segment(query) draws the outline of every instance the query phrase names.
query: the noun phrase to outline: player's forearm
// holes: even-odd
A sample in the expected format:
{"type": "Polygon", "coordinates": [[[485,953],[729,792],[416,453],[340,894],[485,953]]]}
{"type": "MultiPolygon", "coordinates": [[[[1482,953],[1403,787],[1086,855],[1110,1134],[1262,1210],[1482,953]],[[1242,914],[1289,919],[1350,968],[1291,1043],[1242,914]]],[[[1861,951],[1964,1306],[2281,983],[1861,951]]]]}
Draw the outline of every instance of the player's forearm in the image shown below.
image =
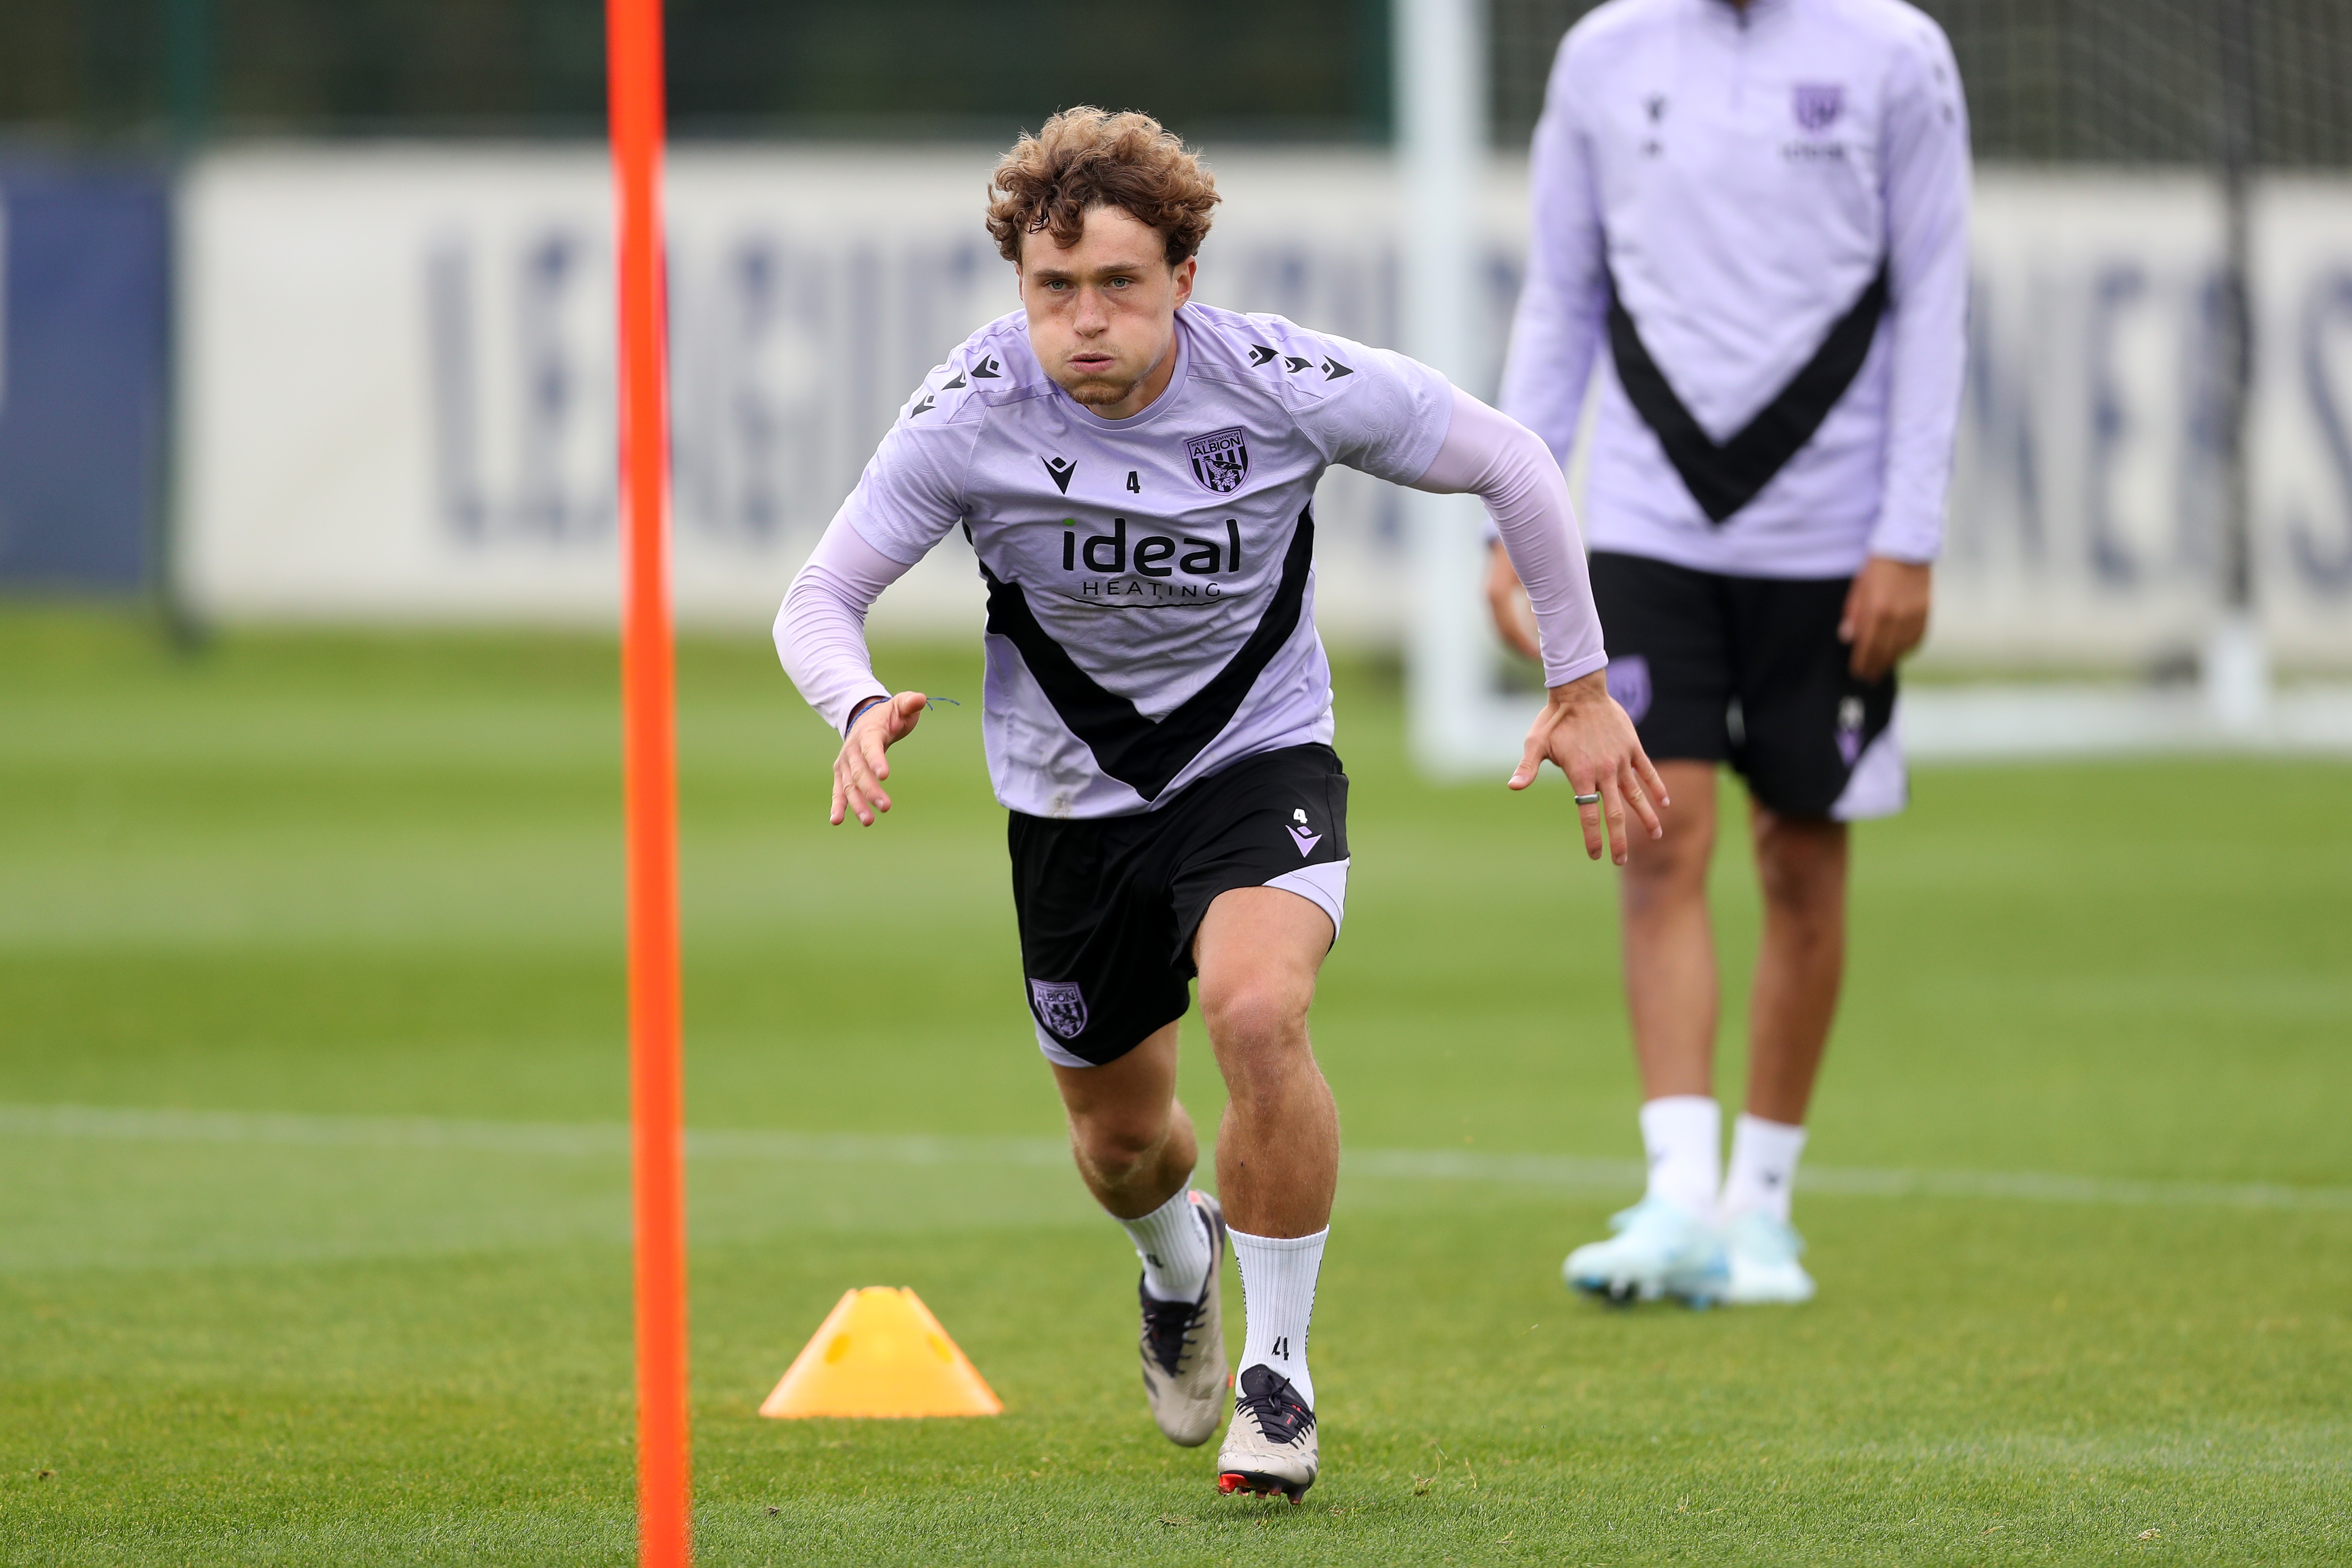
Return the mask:
{"type": "Polygon", "coordinates": [[[774,624],[773,636],[782,666],[806,701],[838,731],[846,730],[853,710],[867,700],[888,693],[874,672],[863,629],[866,614],[880,592],[909,568],[868,545],[845,519],[836,517],[788,590],[774,624]]]}
{"type": "Polygon", "coordinates": [[[1415,488],[1438,493],[1479,494],[1528,595],[1541,645],[1547,687],[1563,687],[1606,665],[1601,627],[1564,478],[1540,439],[1524,427],[1457,389],[1453,417],[1444,444],[1415,488]]]}
{"type": "Polygon", "coordinates": [[[1540,437],[1557,466],[1564,467],[1571,451],[1601,340],[1605,314],[1605,294],[1596,289],[1537,289],[1532,279],[1514,317],[1497,404],[1503,412],[1540,437]]]}
{"type": "Polygon", "coordinates": [[[1538,435],[1563,467],[1574,441],[1585,394],[1601,339],[1607,302],[1601,233],[1591,176],[1565,101],[1549,102],[1537,137],[1531,171],[1532,229],[1527,274],[1513,318],[1497,404],[1501,410],[1538,435]]]}
{"type": "Polygon", "coordinates": [[[1880,517],[1868,545],[1871,555],[1914,563],[1930,563],[1939,554],[1965,374],[1969,279],[1968,235],[1971,177],[1965,107],[1950,61],[1938,36],[1927,58],[1906,61],[1913,75],[1891,98],[1885,170],[1891,298],[1889,395],[1885,489],[1880,517]]]}
{"type": "Polygon", "coordinates": [[[1916,280],[1891,323],[1891,367],[1884,499],[1868,546],[1870,554],[1911,563],[1933,562],[1940,552],[1965,371],[1966,266],[1963,237],[1952,237],[1953,258],[1916,280]]]}

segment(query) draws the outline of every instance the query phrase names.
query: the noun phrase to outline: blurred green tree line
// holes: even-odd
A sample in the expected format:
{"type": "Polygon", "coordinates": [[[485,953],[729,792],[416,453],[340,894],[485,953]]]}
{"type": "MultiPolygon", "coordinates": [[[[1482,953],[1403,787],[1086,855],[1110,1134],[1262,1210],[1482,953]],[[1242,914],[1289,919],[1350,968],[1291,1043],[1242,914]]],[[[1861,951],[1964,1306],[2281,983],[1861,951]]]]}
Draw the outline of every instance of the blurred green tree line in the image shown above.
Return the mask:
{"type": "MultiPolygon", "coordinates": [[[[1082,0],[901,0],[887,5],[821,0],[667,0],[668,78],[673,129],[681,135],[834,134],[898,138],[1003,136],[1070,102],[1146,108],[1185,132],[1289,140],[1377,140],[1387,133],[1387,15],[1384,0],[1192,0],[1108,5],[1082,0]]],[[[216,135],[588,134],[602,130],[604,13],[599,0],[16,0],[0,7],[0,128],[75,141],[216,135]]]]}
{"type": "MultiPolygon", "coordinates": [[[[1117,6],[1080,0],[667,0],[671,123],[680,136],[1003,137],[1080,100],[1148,109],[1190,135],[1227,139],[1383,141],[1390,122],[1389,0],[1144,0],[1117,6]]],[[[8,0],[0,5],[0,133],[73,141],[197,139],[209,135],[591,135],[602,128],[601,0],[8,0]]],[[[1917,0],[1949,33],[1969,89],[1979,156],[2010,161],[2199,164],[2216,155],[2218,34],[2225,6],[2242,9],[2252,52],[2253,162],[2276,167],[2352,165],[2352,0],[1917,0]]],[[[1487,0],[1496,141],[1525,144],[1559,37],[1597,0],[1487,0]]]]}

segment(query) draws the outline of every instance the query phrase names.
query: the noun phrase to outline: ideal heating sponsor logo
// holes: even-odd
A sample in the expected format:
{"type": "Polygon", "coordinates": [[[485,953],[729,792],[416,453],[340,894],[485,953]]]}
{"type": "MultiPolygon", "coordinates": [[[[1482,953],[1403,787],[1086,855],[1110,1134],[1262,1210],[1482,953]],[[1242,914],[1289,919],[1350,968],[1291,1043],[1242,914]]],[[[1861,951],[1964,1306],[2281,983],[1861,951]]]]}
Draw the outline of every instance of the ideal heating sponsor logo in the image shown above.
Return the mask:
{"type": "Polygon", "coordinates": [[[1131,604],[1177,604],[1219,600],[1229,591],[1220,578],[1237,576],[1243,570],[1243,550],[1238,520],[1224,520],[1223,539],[1139,532],[1150,521],[1136,522],[1137,536],[1130,539],[1130,520],[1115,516],[1108,532],[1084,534],[1076,519],[1065,518],[1061,565],[1077,579],[1064,590],[1068,596],[1082,600],[1131,604]]]}

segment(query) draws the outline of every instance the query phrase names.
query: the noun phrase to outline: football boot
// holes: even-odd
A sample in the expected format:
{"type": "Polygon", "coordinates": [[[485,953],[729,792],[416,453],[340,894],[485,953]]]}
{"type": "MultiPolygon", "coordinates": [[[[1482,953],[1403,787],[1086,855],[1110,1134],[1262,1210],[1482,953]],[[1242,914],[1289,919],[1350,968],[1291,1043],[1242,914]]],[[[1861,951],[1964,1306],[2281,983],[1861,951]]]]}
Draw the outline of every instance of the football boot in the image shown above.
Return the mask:
{"type": "Polygon", "coordinates": [[[1709,1226],[1687,1211],[1663,1199],[1649,1197],[1611,1217],[1612,1238],[1577,1247],[1565,1260],[1561,1273],[1570,1287],[1620,1305],[1673,1298],[1703,1309],[1722,1297],[1728,1279],[1724,1246],[1709,1226]]]}
{"type": "Polygon", "coordinates": [[[1286,1495],[1293,1504],[1298,1503],[1316,1478],[1319,1465],[1315,1413],[1301,1400],[1290,1381],[1264,1364],[1253,1364],[1240,1373],[1232,1422],[1218,1455],[1218,1489],[1222,1494],[1286,1495]]]}
{"type": "Polygon", "coordinates": [[[1168,1439],[1182,1447],[1197,1447],[1214,1435],[1223,1414],[1224,1399],[1233,1385],[1222,1331],[1220,1285],[1227,1229],[1215,1197],[1195,1191],[1189,1194],[1196,1216],[1209,1234],[1211,1261],[1206,1281],[1195,1300],[1160,1300],[1147,1293],[1139,1280],[1141,1312],[1140,1354],[1143,1383],[1155,1421],[1168,1439]]]}
{"type": "Polygon", "coordinates": [[[1727,1279],[1720,1299],[1727,1304],[1795,1304],[1813,1299],[1815,1283],[1799,1261],[1806,1243],[1790,1224],[1759,1210],[1739,1215],[1723,1228],[1722,1237],[1727,1266],[1727,1279]]]}

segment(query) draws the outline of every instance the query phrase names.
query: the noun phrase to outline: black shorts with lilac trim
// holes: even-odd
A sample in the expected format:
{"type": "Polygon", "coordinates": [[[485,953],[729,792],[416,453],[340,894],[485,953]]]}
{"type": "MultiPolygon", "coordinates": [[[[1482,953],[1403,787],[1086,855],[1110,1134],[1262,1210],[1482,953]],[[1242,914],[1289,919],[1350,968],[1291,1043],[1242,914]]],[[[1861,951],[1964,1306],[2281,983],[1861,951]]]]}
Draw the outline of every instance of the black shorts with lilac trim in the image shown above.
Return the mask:
{"type": "Polygon", "coordinates": [[[1852,579],[1769,579],[1712,574],[1626,552],[1593,552],[1590,574],[1609,657],[1607,687],[1635,723],[1644,749],[1653,760],[1729,763],[1762,806],[1790,818],[1851,820],[1893,815],[1906,804],[1907,777],[1899,745],[1895,674],[1863,682],[1850,671],[1850,649],[1836,635],[1852,579]]]}
{"type": "Polygon", "coordinates": [[[1060,819],[1011,813],[1008,832],[1014,898],[1028,998],[1042,1052],[1066,1068],[1101,1066],[1116,1060],[1189,1009],[1193,937],[1212,900],[1225,891],[1261,885],[1286,889],[1322,908],[1337,934],[1343,921],[1349,856],[1346,836],[1347,776],[1330,746],[1309,743],[1246,757],[1189,784],[1151,812],[1100,818],[1060,819]]]}

